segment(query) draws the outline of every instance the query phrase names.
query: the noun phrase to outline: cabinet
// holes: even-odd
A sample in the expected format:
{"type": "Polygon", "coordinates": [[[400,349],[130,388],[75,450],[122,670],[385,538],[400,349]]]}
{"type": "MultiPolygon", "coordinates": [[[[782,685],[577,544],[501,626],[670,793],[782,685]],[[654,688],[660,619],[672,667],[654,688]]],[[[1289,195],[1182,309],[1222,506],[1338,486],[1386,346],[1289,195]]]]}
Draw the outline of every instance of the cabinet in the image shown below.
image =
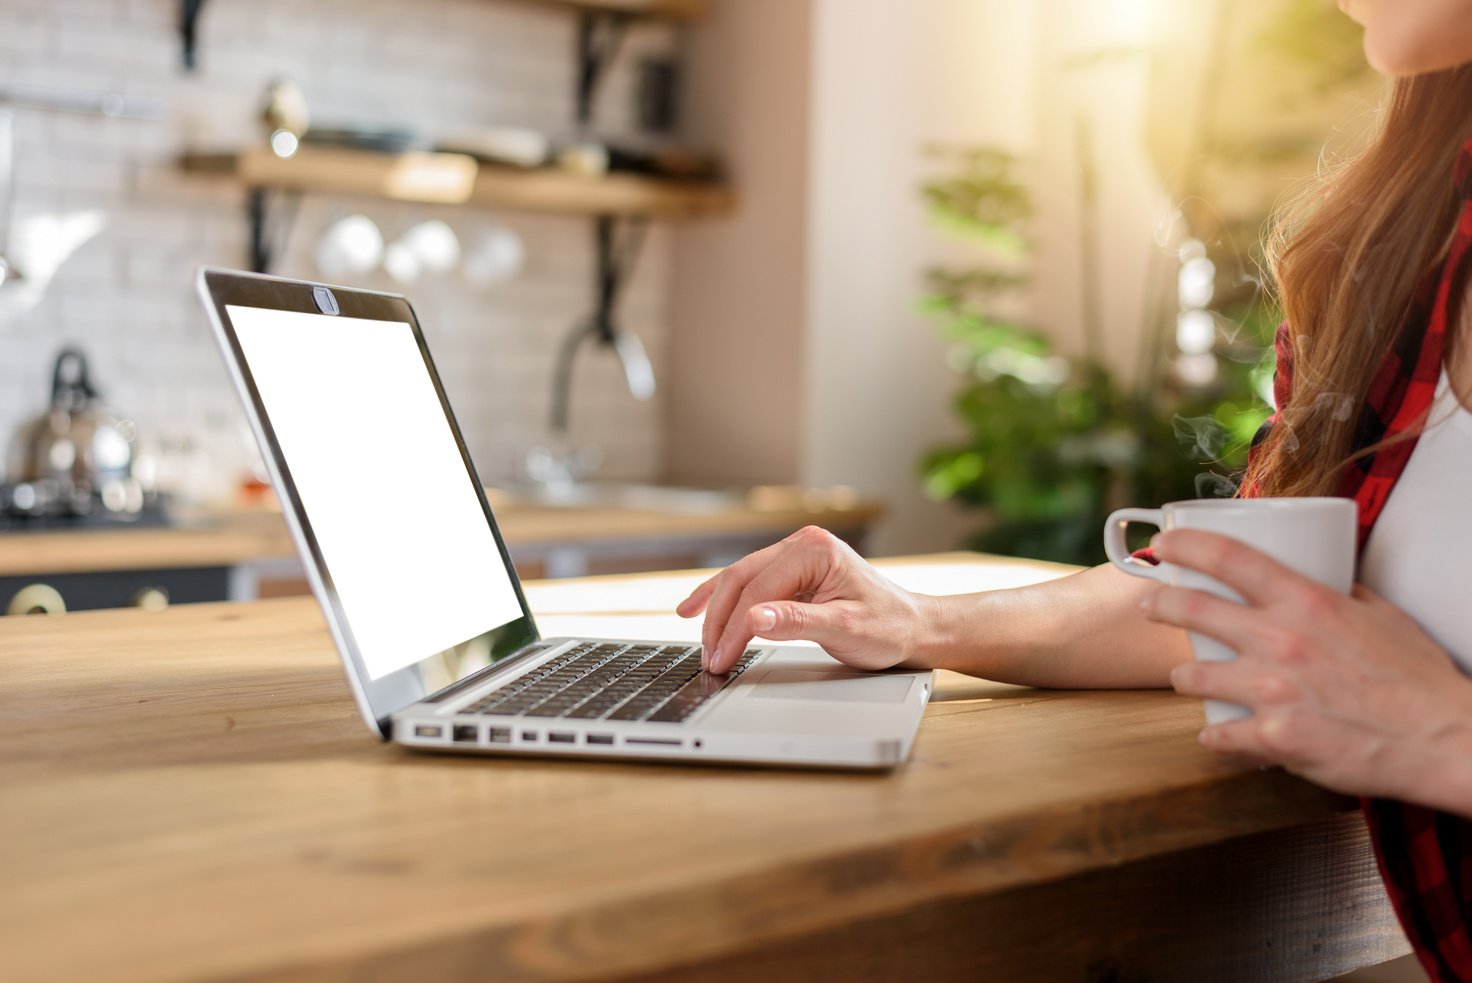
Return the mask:
{"type": "Polygon", "coordinates": [[[60,572],[0,576],[0,615],[60,613],[58,609],[74,611],[127,607],[163,607],[173,603],[196,603],[231,599],[231,570],[226,566],[194,568],[118,570],[89,572],[60,572]]]}

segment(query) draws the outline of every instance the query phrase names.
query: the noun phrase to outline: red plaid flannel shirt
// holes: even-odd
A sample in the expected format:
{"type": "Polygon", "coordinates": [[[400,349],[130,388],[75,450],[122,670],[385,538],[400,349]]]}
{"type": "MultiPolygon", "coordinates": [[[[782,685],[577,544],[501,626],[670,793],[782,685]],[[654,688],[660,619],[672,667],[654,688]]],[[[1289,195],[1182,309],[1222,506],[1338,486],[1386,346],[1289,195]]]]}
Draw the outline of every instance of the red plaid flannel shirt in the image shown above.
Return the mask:
{"type": "MultiPolygon", "coordinates": [[[[1401,923],[1431,979],[1437,983],[1472,982],[1472,820],[1418,806],[1382,799],[1363,799],[1362,804],[1384,882],[1401,923]]],[[[1448,255],[1438,275],[1424,286],[1410,319],[1375,377],[1358,422],[1354,445],[1365,448],[1397,435],[1414,432],[1431,407],[1442,370],[1450,317],[1458,310],[1465,283],[1464,270],[1472,240],[1472,141],[1467,142],[1458,163],[1456,178],[1466,197],[1448,255]]],[[[1358,543],[1361,551],[1417,443],[1414,436],[1365,456],[1347,468],[1338,494],[1355,499],[1359,506],[1358,543]]],[[[1278,330],[1275,402],[1280,411],[1291,399],[1293,359],[1286,329],[1278,330]]]]}

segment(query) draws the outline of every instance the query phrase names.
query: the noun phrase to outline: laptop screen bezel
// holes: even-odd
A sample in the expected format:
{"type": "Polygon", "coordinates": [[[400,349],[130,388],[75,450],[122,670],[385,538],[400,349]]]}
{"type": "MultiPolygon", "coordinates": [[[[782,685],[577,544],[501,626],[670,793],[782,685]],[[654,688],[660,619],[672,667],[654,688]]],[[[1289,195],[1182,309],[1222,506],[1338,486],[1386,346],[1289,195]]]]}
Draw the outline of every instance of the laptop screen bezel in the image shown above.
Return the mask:
{"type": "Polygon", "coordinates": [[[374,680],[368,673],[323,554],[229,316],[228,307],[239,306],[310,314],[326,318],[314,298],[314,288],[327,287],[337,300],[339,317],[401,322],[410,328],[462,461],[495,540],[500,559],[511,580],[522,616],[491,630],[490,666],[498,665],[541,638],[507,549],[409,300],[400,295],[209,268],[200,270],[198,284],[234,381],[241,396],[311,584],[340,653],[356,699],[366,721],[383,739],[391,736],[391,715],[433,694],[425,689],[418,661],[374,680]]]}

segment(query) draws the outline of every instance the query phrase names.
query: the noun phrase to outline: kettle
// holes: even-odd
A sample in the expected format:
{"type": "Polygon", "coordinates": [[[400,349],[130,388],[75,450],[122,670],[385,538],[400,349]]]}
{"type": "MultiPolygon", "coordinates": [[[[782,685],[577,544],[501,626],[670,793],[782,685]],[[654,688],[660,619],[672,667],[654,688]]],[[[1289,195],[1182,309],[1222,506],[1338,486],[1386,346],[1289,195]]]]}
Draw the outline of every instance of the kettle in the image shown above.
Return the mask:
{"type": "Polygon", "coordinates": [[[143,506],[142,489],[132,474],[134,428],[131,422],[120,419],[103,406],[91,381],[87,358],[78,348],[65,348],[57,355],[52,376],[50,409],[21,426],[11,444],[8,478],[15,485],[11,490],[11,507],[18,512],[88,514],[98,506],[113,513],[137,513],[143,506]]]}

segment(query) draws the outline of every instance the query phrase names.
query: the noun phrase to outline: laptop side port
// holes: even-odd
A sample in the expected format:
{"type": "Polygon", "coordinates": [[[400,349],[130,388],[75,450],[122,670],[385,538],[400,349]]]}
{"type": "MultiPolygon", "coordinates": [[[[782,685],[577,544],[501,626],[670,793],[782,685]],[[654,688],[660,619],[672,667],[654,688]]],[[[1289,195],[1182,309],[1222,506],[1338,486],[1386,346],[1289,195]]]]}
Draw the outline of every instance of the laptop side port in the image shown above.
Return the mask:
{"type": "Polygon", "coordinates": [[[492,727],[488,729],[488,742],[494,744],[510,744],[512,739],[512,729],[503,727],[492,727]]]}
{"type": "Polygon", "coordinates": [[[614,745],[614,737],[610,734],[588,734],[586,737],[586,742],[591,745],[614,745]]]}
{"type": "Polygon", "coordinates": [[[522,730],[520,736],[521,742],[532,743],[538,742],[539,737],[539,732],[528,730],[522,730]]]}
{"type": "Polygon", "coordinates": [[[443,727],[439,725],[416,724],[414,730],[414,737],[433,738],[437,739],[443,737],[443,727]]]}
{"type": "Polygon", "coordinates": [[[459,743],[478,743],[479,739],[479,729],[477,725],[471,725],[455,724],[452,733],[454,742],[459,743]]]}
{"type": "Polygon", "coordinates": [[[569,732],[554,732],[548,733],[548,739],[549,743],[571,744],[576,742],[576,734],[569,732]]]}

